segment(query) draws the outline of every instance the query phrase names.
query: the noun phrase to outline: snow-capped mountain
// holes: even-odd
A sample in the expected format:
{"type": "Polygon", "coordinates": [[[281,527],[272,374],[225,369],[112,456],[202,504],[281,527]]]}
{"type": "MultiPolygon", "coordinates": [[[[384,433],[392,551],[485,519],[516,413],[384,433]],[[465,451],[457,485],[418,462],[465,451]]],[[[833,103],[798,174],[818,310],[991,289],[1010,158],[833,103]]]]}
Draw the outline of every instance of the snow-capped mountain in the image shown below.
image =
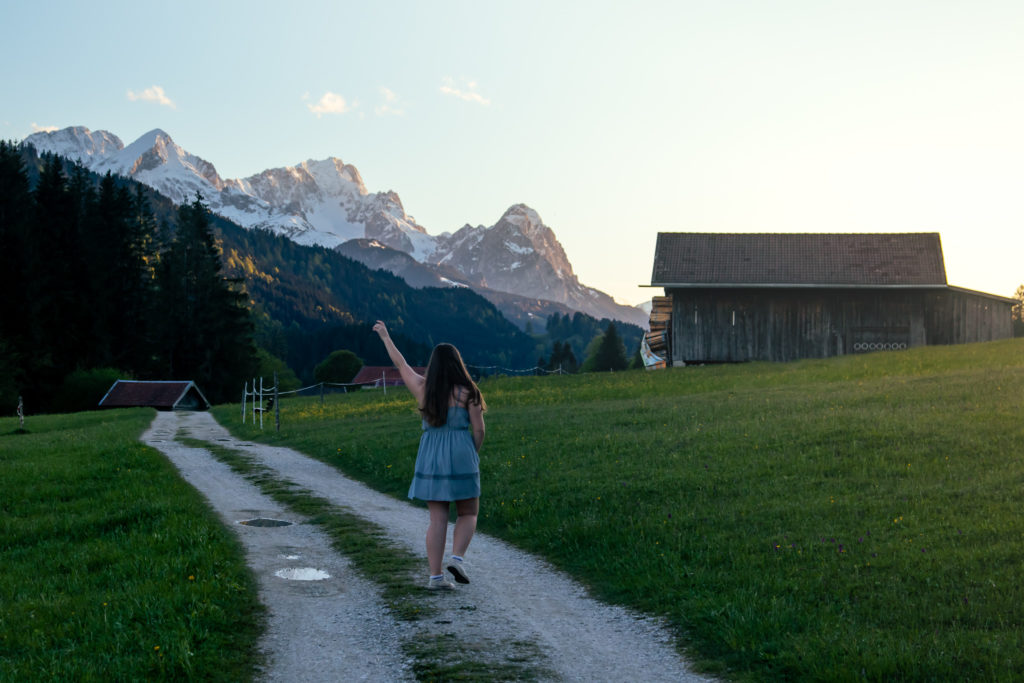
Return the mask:
{"type": "Polygon", "coordinates": [[[368,193],[356,168],[334,158],[321,161],[307,161],[297,166],[271,170],[240,180],[222,179],[213,164],[182,149],[161,129],[150,131],[126,147],[117,136],[105,131],[92,131],[83,127],[73,127],[50,133],[35,133],[24,140],[43,152],[52,152],[77,160],[91,170],[101,173],[109,172],[130,177],[157,190],[177,203],[192,201],[198,191],[213,211],[244,227],[263,228],[282,233],[302,244],[334,247],[352,238],[370,236],[397,249],[412,253],[432,250],[432,242],[425,230],[406,215],[395,193],[368,193]]]}
{"type": "Polygon", "coordinates": [[[646,322],[641,310],[617,304],[609,295],[580,283],[562,247],[551,228],[545,225],[536,211],[523,204],[516,204],[509,208],[493,226],[465,226],[453,234],[439,236],[437,248],[429,261],[459,271],[473,284],[526,297],[551,300],[599,318],[612,318],[642,325],[646,322]]]}
{"type": "MultiPolygon", "coordinates": [[[[397,194],[393,192],[369,193],[357,169],[332,157],[321,161],[309,160],[293,167],[271,169],[245,179],[227,181],[227,185],[246,198],[254,198],[289,217],[290,221],[302,226],[300,242],[333,247],[351,239],[368,238],[409,254],[421,261],[434,250],[434,239],[406,213],[397,194]]],[[[268,227],[274,230],[281,217],[271,215],[262,221],[254,219],[252,206],[227,206],[221,211],[222,215],[246,227],[268,227]]]]}
{"type": "MultiPolygon", "coordinates": [[[[494,226],[466,226],[454,233],[432,236],[405,211],[397,192],[369,192],[356,168],[334,157],[319,161],[309,160],[295,166],[267,170],[244,179],[222,179],[211,163],[180,148],[164,130],[152,130],[127,146],[114,134],[74,126],[59,131],[34,133],[24,140],[41,152],[52,152],[78,161],[91,170],[129,176],[157,190],[177,203],[189,202],[200,192],[211,210],[242,226],[281,232],[298,243],[336,248],[352,239],[369,240],[406,254],[434,271],[442,284],[460,284],[553,301],[600,318],[609,317],[645,326],[647,317],[637,308],[617,304],[610,296],[579,283],[559,241],[534,210],[520,204],[510,207],[494,226]]],[[[360,249],[350,249],[349,255],[359,259],[360,249]]]]}

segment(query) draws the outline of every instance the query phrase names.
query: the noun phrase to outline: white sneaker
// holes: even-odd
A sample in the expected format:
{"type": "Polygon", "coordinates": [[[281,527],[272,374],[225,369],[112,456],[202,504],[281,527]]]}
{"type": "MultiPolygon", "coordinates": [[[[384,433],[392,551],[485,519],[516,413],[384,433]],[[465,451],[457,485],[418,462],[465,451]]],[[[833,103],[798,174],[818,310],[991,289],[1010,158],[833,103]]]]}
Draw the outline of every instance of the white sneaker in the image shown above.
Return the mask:
{"type": "Polygon", "coordinates": [[[433,577],[429,578],[426,588],[429,590],[453,590],[456,586],[442,576],[438,578],[433,577]]]}
{"type": "Polygon", "coordinates": [[[456,582],[463,584],[469,584],[470,582],[466,572],[465,561],[452,558],[447,564],[447,569],[453,576],[456,582]]]}

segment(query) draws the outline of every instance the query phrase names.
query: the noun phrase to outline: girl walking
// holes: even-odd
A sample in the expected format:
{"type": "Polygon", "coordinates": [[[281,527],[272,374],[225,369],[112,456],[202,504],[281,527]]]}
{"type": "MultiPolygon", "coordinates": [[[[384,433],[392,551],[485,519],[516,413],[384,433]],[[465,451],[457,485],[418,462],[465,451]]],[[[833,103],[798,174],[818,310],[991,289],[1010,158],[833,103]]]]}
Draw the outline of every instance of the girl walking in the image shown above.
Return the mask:
{"type": "Polygon", "coordinates": [[[427,502],[429,513],[426,546],[430,575],[427,587],[431,589],[453,589],[454,585],[445,578],[442,567],[446,565],[456,582],[469,584],[464,556],[475,531],[479,507],[480,485],[478,452],[484,440],[485,430],[483,415],[486,405],[480,390],[471,378],[457,349],[450,344],[438,344],[433,350],[424,377],[414,371],[393,343],[384,323],[378,320],[373,328],[383,342],[390,358],[415,399],[423,421],[423,430],[415,464],[415,474],[407,496],[427,502]],[[451,502],[455,503],[457,516],[452,541],[452,553],[447,563],[443,562],[451,502]]]}

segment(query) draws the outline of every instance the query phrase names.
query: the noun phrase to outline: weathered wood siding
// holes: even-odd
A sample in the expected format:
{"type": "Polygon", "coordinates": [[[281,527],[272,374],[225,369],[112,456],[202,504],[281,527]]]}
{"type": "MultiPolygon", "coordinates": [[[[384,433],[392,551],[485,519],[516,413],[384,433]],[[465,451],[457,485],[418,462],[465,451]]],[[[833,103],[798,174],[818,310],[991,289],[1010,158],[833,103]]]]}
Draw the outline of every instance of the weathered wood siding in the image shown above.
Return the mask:
{"type": "Polygon", "coordinates": [[[1012,303],[968,292],[953,289],[929,295],[927,310],[927,320],[930,344],[953,344],[991,341],[1012,337],[1012,303]]]}
{"type": "Polygon", "coordinates": [[[915,346],[992,340],[1011,336],[1009,306],[995,299],[951,290],[915,290],[667,289],[673,300],[671,346],[673,362],[734,362],[755,360],[788,361],[803,358],[818,358],[861,352],[903,349],[915,346]]]}

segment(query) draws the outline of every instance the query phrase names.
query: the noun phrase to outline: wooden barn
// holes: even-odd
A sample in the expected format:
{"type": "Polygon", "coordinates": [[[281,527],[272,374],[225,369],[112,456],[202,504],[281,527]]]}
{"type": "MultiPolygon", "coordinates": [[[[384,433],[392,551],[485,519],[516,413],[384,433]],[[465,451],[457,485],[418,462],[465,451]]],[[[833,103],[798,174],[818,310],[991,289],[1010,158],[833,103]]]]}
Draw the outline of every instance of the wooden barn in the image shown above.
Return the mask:
{"type": "Polygon", "coordinates": [[[117,380],[98,404],[100,408],[141,407],[152,407],[162,410],[209,410],[210,404],[194,382],[190,381],[151,381],[117,380]]]}
{"type": "Polygon", "coordinates": [[[977,342],[1010,338],[1013,299],[947,285],[939,233],[837,234],[767,234],[658,233],[651,286],[664,288],[665,297],[655,297],[651,321],[651,349],[672,365],[707,362],[786,361],[928,345],[977,342]]]}

